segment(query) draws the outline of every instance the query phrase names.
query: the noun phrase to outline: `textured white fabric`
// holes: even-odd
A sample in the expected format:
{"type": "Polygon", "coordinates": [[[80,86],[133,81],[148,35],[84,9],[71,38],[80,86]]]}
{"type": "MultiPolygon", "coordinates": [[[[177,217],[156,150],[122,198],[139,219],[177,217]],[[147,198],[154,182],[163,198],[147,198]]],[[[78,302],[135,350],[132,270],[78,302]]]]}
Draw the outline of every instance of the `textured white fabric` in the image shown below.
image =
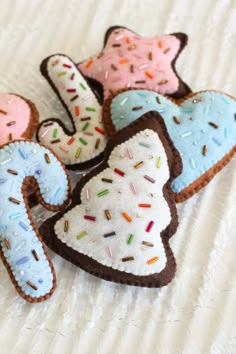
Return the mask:
{"type": "MultiPolygon", "coordinates": [[[[236,241],[236,158],[234,158],[218,176],[203,190],[184,204],[178,206],[180,224],[177,234],[170,240],[177,259],[177,272],[175,280],[167,287],[160,289],[145,289],[113,284],[93,277],[50,252],[57,272],[58,288],[49,301],[35,305],[28,304],[17,295],[1,262],[0,265],[0,342],[1,354],[49,353],[64,354],[92,353],[119,354],[123,353],[188,354],[234,354],[236,350],[236,263],[235,259],[236,241]]],[[[66,53],[77,62],[101,50],[104,32],[108,26],[119,24],[128,27],[145,36],[182,31],[189,34],[189,44],[177,62],[178,71],[193,90],[216,89],[236,96],[236,73],[233,60],[236,56],[236,4],[234,0],[167,0],[163,1],[151,0],[40,0],[0,0],[0,92],[15,92],[27,96],[37,104],[42,119],[53,116],[64,117],[64,110],[38,69],[41,60],[48,55],[59,52],[66,53]]],[[[38,206],[33,213],[38,225],[50,214],[38,206]]],[[[73,174],[75,180],[79,174],[73,174]]]]}

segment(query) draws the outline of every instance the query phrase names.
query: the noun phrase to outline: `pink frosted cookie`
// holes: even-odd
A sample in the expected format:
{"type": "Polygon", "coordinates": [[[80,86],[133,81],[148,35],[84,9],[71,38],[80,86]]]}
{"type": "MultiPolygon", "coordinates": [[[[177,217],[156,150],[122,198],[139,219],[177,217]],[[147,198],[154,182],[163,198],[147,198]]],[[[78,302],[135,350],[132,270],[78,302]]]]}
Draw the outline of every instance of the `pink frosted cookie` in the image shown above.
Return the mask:
{"type": "Polygon", "coordinates": [[[36,108],[34,104],[29,100],[21,96],[14,94],[0,94],[0,145],[7,143],[9,141],[22,138],[30,139],[33,135],[36,128],[38,124],[38,113],[36,108]]]}
{"type": "Polygon", "coordinates": [[[96,88],[104,99],[108,97],[110,93],[121,89],[133,87],[134,88],[142,88],[149,89],[176,98],[180,98],[191,92],[189,88],[181,79],[177,73],[175,67],[176,60],[180,53],[187,43],[187,35],[183,33],[177,33],[169,35],[158,36],[151,38],[141,37],[128,29],[123,27],[114,26],[108,29],[105,36],[104,45],[102,52],[95,56],[78,64],[78,67],[81,71],[91,82],[96,88]]]}

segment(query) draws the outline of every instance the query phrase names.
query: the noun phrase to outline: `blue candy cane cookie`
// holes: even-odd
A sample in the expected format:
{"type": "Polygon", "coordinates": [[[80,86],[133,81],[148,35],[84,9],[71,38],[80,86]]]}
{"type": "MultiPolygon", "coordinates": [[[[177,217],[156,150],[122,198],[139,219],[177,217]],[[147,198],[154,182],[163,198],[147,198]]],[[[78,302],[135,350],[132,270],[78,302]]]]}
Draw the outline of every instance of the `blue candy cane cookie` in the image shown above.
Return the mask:
{"type": "Polygon", "coordinates": [[[32,181],[36,182],[38,186],[37,195],[40,202],[48,209],[54,211],[59,210],[64,207],[68,203],[70,196],[70,185],[66,171],[61,163],[53,153],[42,145],[33,142],[20,140],[3,145],[0,149],[0,255],[3,262],[18,293],[26,300],[30,302],[39,302],[48,299],[54,291],[56,286],[56,278],[53,266],[43,245],[38,231],[33,223],[30,213],[27,197],[27,188],[32,181]]]}
{"type": "Polygon", "coordinates": [[[166,125],[169,134],[175,146],[181,155],[183,164],[183,171],[172,183],[172,189],[175,195],[175,200],[178,202],[184,201],[208,183],[214,176],[217,172],[221,170],[230,159],[236,151],[236,100],[232,97],[224,93],[213,91],[204,91],[192,94],[181,100],[173,100],[155,92],[146,90],[127,90],[119,93],[109,98],[104,105],[104,121],[105,127],[109,135],[113,135],[117,131],[128,125],[148,111],[154,110],[161,114],[166,125]]]}

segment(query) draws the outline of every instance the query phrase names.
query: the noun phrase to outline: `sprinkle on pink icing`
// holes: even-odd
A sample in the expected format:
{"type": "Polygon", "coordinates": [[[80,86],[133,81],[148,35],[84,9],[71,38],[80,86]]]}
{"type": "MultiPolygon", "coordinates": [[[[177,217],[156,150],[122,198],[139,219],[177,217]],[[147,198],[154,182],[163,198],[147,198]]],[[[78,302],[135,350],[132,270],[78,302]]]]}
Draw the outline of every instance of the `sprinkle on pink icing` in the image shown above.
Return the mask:
{"type": "Polygon", "coordinates": [[[21,138],[23,134],[26,130],[30,122],[31,110],[29,106],[26,101],[22,99],[22,98],[12,94],[1,94],[0,97],[0,144],[3,144],[9,141],[9,134],[12,134],[12,139],[17,139],[21,138]],[[13,121],[16,123],[8,126],[7,124],[13,121]],[[7,112],[5,114],[1,113],[1,111],[7,112]]]}
{"type": "Polygon", "coordinates": [[[179,81],[175,73],[172,68],[171,63],[178,53],[180,46],[180,40],[172,35],[157,36],[153,38],[143,38],[126,29],[121,28],[117,33],[117,29],[110,34],[106,45],[103,51],[104,55],[92,57],[93,65],[86,67],[87,60],[79,64],[78,67],[83,74],[96,80],[103,84],[105,98],[109,97],[110,91],[115,91],[127,87],[146,88],[164,94],[170,94],[176,92],[179,86],[179,81]],[[138,69],[148,63],[148,70],[153,78],[145,76],[144,72],[138,69]],[[128,61],[124,63],[119,63],[119,58],[124,58],[128,61]],[[113,70],[111,67],[112,64],[116,66],[118,70],[113,70]],[[158,84],[162,81],[166,81],[166,84],[158,84]],[[102,67],[100,71],[97,70],[98,67],[102,67]],[[151,60],[148,54],[151,52],[151,60]],[[117,74],[119,74],[119,80],[117,80],[117,74]],[[137,84],[136,81],[142,81],[137,84]]]}

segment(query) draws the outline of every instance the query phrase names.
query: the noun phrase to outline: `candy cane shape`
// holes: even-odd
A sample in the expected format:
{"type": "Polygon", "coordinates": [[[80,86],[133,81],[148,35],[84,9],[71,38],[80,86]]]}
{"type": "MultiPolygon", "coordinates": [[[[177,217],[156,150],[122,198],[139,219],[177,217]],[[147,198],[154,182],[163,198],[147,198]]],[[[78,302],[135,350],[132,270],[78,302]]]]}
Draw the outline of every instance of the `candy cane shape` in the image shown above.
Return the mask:
{"type": "Polygon", "coordinates": [[[102,159],[107,140],[101,118],[102,108],[93,92],[86,81],[70,58],[61,54],[56,54],[45,59],[41,65],[41,71],[44,77],[46,78],[61,101],[69,116],[73,127],[73,131],[69,131],[67,127],[58,119],[54,118],[48,119],[42,122],[37,131],[37,140],[47,146],[51,148],[70,169],[81,169],[89,167],[98,162],[102,159]]]}
{"type": "Polygon", "coordinates": [[[14,285],[19,294],[26,300],[30,302],[39,302],[48,299],[54,291],[56,286],[56,278],[54,268],[42,243],[40,235],[33,222],[31,217],[27,198],[26,189],[33,178],[37,183],[39,188],[37,192],[38,197],[42,205],[46,208],[53,211],[59,210],[68,203],[70,195],[70,187],[67,174],[63,166],[52,152],[43,146],[33,142],[19,140],[3,145],[0,150],[0,255],[14,285]]]}

